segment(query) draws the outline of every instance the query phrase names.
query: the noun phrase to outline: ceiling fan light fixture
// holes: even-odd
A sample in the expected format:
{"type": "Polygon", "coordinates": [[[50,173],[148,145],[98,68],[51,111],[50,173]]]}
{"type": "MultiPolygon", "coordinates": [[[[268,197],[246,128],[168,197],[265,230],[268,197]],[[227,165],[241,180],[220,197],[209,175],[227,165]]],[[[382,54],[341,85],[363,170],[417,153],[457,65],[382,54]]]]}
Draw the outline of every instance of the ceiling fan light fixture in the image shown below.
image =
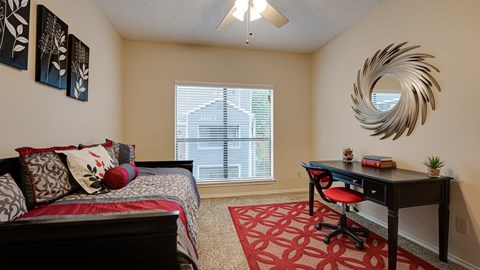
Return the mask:
{"type": "Polygon", "coordinates": [[[249,11],[250,13],[250,21],[253,21],[258,19],[262,17],[258,11],[257,11],[255,7],[251,7],[249,11]]]}
{"type": "Polygon", "coordinates": [[[249,6],[249,0],[237,0],[235,1],[235,5],[236,11],[237,11],[245,13],[248,10],[249,6]]]}
{"type": "MultiPolygon", "coordinates": [[[[290,21],[282,14],[265,0],[236,0],[235,3],[219,24],[216,29],[218,31],[226,30],[225,29],[230,23],[236,19],[243,21],[247,21],[247,31],[248,35],[252,35],[250,25],[250,21],[252,21],[263,17],[264,18],[278,28],[282,27],[290,21]]],[[[248,44],[248,38],[247,41],[248,44]]]]}
{"type": "Polygon", "coordinates": [[[265,10],[267,7],[267,1],[265,0],[253,0],[253,6],[255,7],[256,13],[257,11],[259,15],[260,14],[265,11],[265,10]]]}
{"type": "Polygon", "coordinates": [[[244,21],[245,16],[246,12],[250,12],[250,21],[253,21],[258,19],[262,17],[260,13],[264,12],[267,6],[268,5],[266,0],[236,0],[235,3],[235,12],[233,12],[233,16],[239,20],[244,21]]]}
{"type": "Polygon", "coordinates": [[[248,11],[249,7],[249,0],[236,0],[235,3],[235,11],[233,14],[234,17],[241,21],[244,21],[245,13],[248,11]]]}
{"type": "Polygon", "coordinates": [[[236,18],[241,21],[244,21],[245,13],[246,12],[243,12],[237,9],[232,15],[236,18]]]}

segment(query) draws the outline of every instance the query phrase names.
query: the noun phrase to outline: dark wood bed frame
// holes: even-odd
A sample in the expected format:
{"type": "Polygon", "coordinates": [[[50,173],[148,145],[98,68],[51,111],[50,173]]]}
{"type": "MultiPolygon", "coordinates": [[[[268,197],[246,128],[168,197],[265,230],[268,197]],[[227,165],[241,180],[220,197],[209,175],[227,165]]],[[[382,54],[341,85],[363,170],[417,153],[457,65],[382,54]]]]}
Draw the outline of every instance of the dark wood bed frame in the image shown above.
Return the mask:
{"type": "MultiPolygon", "coordinates": [[[[177,256],[177,228],[176,221],[179,214],[177,210],[172,212],[160,212],[144,214],[130,214],[84,218],[50,219],[30,221],[16,221],[0,223],[0,263],[1,269],[151,269],[163,270],[178,269],[177,256]]],[[[10,173],[21,187],[20,166],[18,158],[0,159],[0,175],[10,173]]],[[[192,171],[193,161],[144,161],[135,163],[139,167],[181,167],[192,171]]]]}

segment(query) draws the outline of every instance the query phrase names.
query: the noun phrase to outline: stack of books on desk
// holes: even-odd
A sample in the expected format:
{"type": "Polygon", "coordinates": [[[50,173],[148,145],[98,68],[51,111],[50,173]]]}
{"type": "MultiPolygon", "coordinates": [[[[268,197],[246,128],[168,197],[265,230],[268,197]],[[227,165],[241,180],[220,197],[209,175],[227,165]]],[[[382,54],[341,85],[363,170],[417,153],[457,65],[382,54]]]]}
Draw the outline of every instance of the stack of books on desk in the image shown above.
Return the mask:
{"type": "Polygon", "coordinates": [[[378,168],[391,168],[393,165],[393,161],[391,157],[374,155],[364,155],[361,161],[361,165],[366,166],[378,168]]]}

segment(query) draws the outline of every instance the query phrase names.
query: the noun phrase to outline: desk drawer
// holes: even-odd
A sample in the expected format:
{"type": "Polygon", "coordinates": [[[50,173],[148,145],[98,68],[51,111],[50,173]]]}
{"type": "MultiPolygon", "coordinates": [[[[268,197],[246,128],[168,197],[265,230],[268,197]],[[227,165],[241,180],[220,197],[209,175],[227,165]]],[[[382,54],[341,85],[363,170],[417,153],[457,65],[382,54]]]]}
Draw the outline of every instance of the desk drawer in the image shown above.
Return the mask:
{"type": "Polygon", "coordinates": [[[385,205],[386,201],[386,185],[381,183],[370,181],[365,181],[364,184],[364,195],[369,199],[385,205]]]}
{"type": "Polygon", "coordinates": [[[347,184],[353,185],[354,186],[363,187],[363,182],[362,178],[356,177],[355,178],[350,176],[343,175],[341,174],[333,173],[334,177],[341,181],[347,184]]]}

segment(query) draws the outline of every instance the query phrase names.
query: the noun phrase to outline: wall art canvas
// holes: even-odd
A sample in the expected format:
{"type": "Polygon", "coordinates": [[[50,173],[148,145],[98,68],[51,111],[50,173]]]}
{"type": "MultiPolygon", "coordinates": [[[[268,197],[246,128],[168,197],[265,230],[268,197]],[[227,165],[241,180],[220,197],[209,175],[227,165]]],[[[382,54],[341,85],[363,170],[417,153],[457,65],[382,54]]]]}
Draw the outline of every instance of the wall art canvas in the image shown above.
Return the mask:
{"type": "Polygon", "coordinates": [[[87,46],[74,35],[70,34],[68,44],[69,42],[69,64],[67,92],[67,96],[83,101],[88,101],[88,93],[89,71],[89,47],[87,46]]]}
{"type": "Polygon", "coordinates": [[[0,0],[0,62],[1,62],[21,70],[26,70],[28,62],[29,24],[30,18],[30,0],[0,0]]]}
{"type": "Polygon", "coordinates": [[[42,5],[38,5],[37,10],[37,33],[36,56],[36,66],[35,77],[36,81],[61,89],[66,89],[67,81],[67,48],[68,26],[52,12],[42,5]]]}

